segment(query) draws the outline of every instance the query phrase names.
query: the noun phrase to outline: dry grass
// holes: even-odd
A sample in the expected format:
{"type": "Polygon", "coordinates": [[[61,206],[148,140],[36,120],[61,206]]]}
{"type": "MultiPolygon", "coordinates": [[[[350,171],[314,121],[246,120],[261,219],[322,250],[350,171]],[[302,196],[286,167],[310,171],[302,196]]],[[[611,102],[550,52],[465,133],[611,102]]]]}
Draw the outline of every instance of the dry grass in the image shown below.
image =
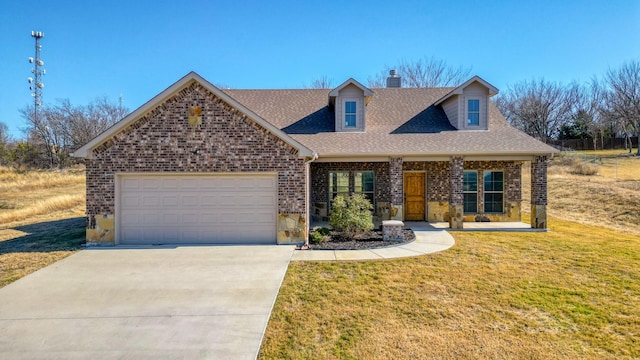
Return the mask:
{"type": "Polygon", "coordinates": [[[261,358],[374,359],[481,358],[502,359],[637,358],[640,354],[637,340],[640,334],[640,237],[620,234],[611,230],[551,219],[552,231],[547,233],[455,233],[456,246],[445,252],[428,256],[387,261],[320,263],[306,262],[292,263],[278,297],[261,350],[261,358]]]}
{"type": "Polygon", "coordinates": [[[84,241],[84,226],[85,190],[84,170],[80,168],[60,171],[37,171],[18,173],[9,168],[0,168],[0,287],[12,282],[30,273],[72,254],[84,241]]]}
{"type": "Polygon", "coordinates": [[[45,221],[84,215],[85,197],[85,182],[84,169],[78,168],[65,170],[43,171],[33,171],[22,173],[15,172],[10,168],[0,167],[0,228],[5,228],[36,221],[45,221]]]}
{"type": "MultiPolygon", "coordinates": [[[[627,157],[618,159],[618,178],[615,177],[615,169],[606,167],[615,164],[616,159],[603,159],[603,164],[598,165],[600,173],[590,176],[572,174],[572,168],[575,164],[575,158],[557,157],[549,167],[548,176],[548,213],[554,217],[584,224],[601,226],[624,232],[640,235],[640,229],[638,225],[640,218],[640,157],[627,157]]],[[[528,212],[530,207],[530,170],[527,165],[523,170],[523,210],[528,212]]]]}
{"type": "MultiPolygon", "coordinates": [[[[299,262],[291,264],[272,313],[260,354],[265,359],[313,358],[322,359],[450,359],[466,358],[515,359],[572,359],[579,358],[624,359],[640,358],[640,230],[637,225],[640,218],[640,158],[620,158],[618,162],[618,178],[605,171],[608,159],[598,165],[599,175],[588,176],[571,174],[571,165],[560,160],[549,168],[549,222],[552,230],[547,233],[489,233],[455,232],[456,246],[442,253],[419,257],[386,261],[321,263],[299,262]]],[[[530,171],[523,168],[523,209],[528,212],[530,193],[530,171]]],[[[523,221],[528,221],[528,213],[524,212],[523,221]]]]}

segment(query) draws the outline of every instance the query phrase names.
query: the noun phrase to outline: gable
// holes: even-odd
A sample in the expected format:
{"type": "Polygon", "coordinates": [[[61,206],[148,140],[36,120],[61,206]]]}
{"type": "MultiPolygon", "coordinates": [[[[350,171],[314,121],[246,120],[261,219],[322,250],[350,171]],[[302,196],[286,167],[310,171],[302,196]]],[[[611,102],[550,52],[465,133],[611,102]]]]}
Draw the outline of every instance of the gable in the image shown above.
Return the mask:
{"type": "MultiPolygon", "coordinates": [[[[108,147],[118,135],[125,135],[139,127],[154,111],[158,111],[162,104],[179,95],[191,86],[196,85],[207,91],[228,106],[239,112],[249,120],[270,133],[297,151],[299,157],[303,158],[313,156],[313,152],[297,141],[240,103],[238,102],[194,72],[191,72],[165,90],[118,122],[101,134],[71,154],[76,157],[91,158],[94,150],[101,148],[108,147]]],[[[188,116],[182,120],[188,122],[189,120],[188,116]]],[[[184,110],[187,114],[189,110],[187,106],[184,110]]],[[[189,106],[198,106],[198,104],[194,103],[189,106]]]]}

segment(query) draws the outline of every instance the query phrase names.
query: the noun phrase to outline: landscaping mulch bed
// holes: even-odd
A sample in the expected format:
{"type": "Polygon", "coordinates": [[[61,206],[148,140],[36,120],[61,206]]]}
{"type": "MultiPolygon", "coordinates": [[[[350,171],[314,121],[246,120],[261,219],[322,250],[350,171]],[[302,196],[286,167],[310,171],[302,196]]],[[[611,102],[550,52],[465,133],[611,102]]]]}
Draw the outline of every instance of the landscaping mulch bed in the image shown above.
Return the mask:
{"type": "Polygon", "coordinates": [[[383,241],[382,230],[373,230],[359,235],[354,239],[347,239],[337,232],[331,231],[329,241],[319,244],[311,244],[310,248],[314,250],[354,250],[379,248],[399,245],[411,242],[415,240],[415,233],[410,229],[403,229],[404,240],[400,242],[394,241],[383,241]]]}

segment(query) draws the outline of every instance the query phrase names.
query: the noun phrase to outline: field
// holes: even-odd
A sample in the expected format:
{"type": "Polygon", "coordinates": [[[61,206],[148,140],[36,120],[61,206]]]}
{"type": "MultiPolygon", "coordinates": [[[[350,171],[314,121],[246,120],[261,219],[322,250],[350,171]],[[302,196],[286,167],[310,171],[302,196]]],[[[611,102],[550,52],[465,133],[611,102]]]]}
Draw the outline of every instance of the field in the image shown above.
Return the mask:
{"type": "Polygon", "coordinates": [[[84,241],[84,226],[85,182],[84,169],[71,169],[60,171],[34,171],[21,173],[9,168],[0,168],[0,287],[65,257],[77,250],[84,241]]]}
{"type": "MultiPolygon", "coordinates": [[[[549,168],[549,220],[551,231],[544,233],[491,233],[455,232],[456,245],[451,249],[435,255],[387,261],[324,263],[298,262],[291,264],[276,302],[259,356],[265,359],[313,358],[332,359],[451,359],[468,358],[511,359],[572,359],[576,358],[629,359],[640,357],[640,233],[638,229],[640,202],[640,158],[618,158],[618,175],[616,179],[615,158],[604,158],[596,161],[597,175],[586,176],[573,173],[577,164],[571,158],[559,156],[549,168]]],[[[523,173],[525,208],[529,209],[529,168],[524,168],[523,173]]]]}

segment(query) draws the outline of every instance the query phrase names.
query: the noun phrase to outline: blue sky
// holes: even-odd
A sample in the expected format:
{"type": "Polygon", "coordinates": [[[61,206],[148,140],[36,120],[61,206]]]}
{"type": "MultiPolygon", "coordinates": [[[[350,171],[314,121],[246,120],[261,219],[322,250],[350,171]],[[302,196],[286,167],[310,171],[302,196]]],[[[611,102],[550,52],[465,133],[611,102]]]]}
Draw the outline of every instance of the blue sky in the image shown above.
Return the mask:
{"type": "Polygon", "coordinates": [[[190,1],[118,1],[36,1],[0,0],[0,121],[8,125],[12,136],[19,139],[25,124],[18,111],[32,102],[27,81],[31,68],[27,58],[35,55],[31,30],[44,31],[41,56],[45,63],[43,102],[52,105],[57,99],[68,98],[73,104],[82,105],[104,95],[115,101],[122,95],[125,106],[135,109],[193,69],[212,83],[239,88],[300,88],[321,76],[328,76],[337,85],[351,76],[366,84],[369,77],[402,60],[412,61],[426,56],[444,59],[450,65],[472,67],[472,73],[479,75],[500,89],[522,80],[541,77],[558,82],[585,81],[627,61],[640,59],[640,0],[568,1],[325,1],[190,1]]]}

